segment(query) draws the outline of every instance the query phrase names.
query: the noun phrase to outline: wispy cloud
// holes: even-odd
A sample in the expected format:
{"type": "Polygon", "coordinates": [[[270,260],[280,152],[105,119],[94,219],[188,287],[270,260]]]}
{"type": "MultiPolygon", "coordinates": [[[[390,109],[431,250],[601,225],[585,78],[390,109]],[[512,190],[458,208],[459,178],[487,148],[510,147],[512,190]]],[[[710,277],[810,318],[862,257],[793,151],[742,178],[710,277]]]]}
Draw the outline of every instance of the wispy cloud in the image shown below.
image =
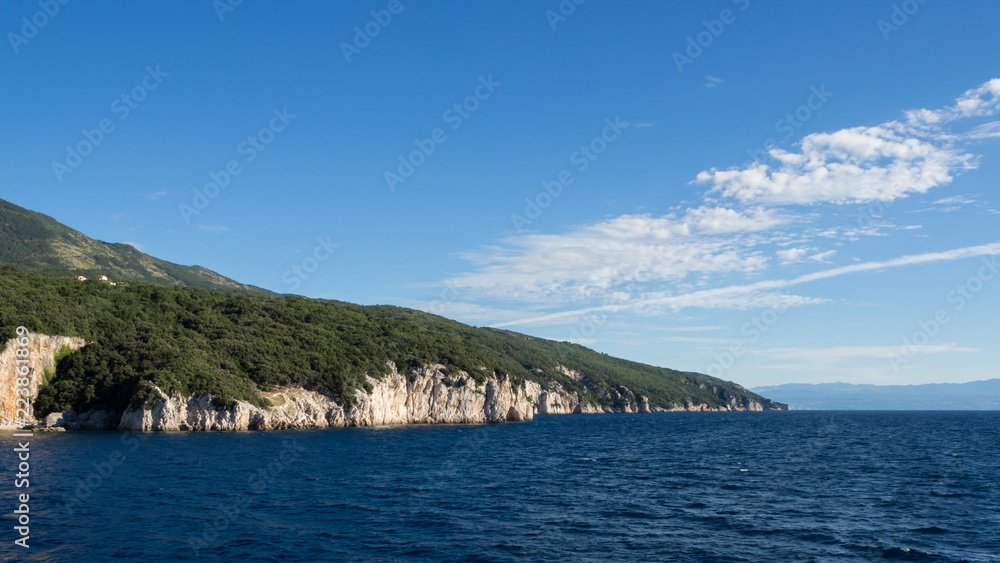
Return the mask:
{"type": "Polygon", "coordinates": [[[983,124],[982,124],[974,128],[964,135],[962,136],[965,138],[975,140],[985,140],[1000,137],[1000,121],[995,121],[983,124]]]}
{"type": "Polygon", "coordinates": [[[941,344],[878,346],[855,346],[772,348],[753,350],[753,354],[775,360],[783,360],[814,363],[833,363],[862,358],[887,358],[895,356],[931,353],[964,353],[979,352],[979,349],[961,346],[954,343],[941,344]]]}
{"type": "Polygon", "coordinates": [[[723,79],[711,76],[705,75],[706,82],[704,86],[707,88],[713,88],[717,87],[725,82],[723,79]]]}
{"type": "Polygon", "coordinates": [[[522,310],[498,308],[460,301],[428,301],[410,300],[405,302],[406,306],[443,316],[451,318],[457,318],[469,323],[478,323],[493,322],[518,318],[526,313],[522,310]]]}
{"type": "Polygon", "coordinates": [[[669,342],[703,344],[728,344],[732,343],[732,339],[713,337],[699,337],[677,336],[660,337],[660,340],[669,342]]]}
{"type": "Polygon", "coordinates": [[[230,231],[227,227],[220,225],[213,225],[199,224],[195,227],[200,231],[205,232],[211,234],[220,234],[230,231]]]}
{"type": "Polygon", "coordinates": [[[627,215],[579,228],[563,235],[530,234],[511,237],[505,240],[507,249],[489,248],[464,254],[465,258],[481,267],[478,271],[453,277],[445,282],[448,286],[461,289],[464,295],[529,302],[571,301],[609,295],[621,284],[678,281],[694,275],[760,271],[764,269],[767,259],[752,249],[762,240],[754,234],[794,221],[790,214],[759,208],[742,211],[720,208],[699,207],[689,210],[683,217],[640,215],[627,215]]]}
{"type": "Polygon", "coordinates": [[[861,263],[824,270],[788,279],[777,279],[742,285],[734,285],[673,295],[651,293],[621,304],[606,305],[559,312],[493,325],[498,327],[505,326],[546,324],[595,312],[626,312],[641,313],[665,306],[676,310],[689,307],[745,309],[771,307],[787,307],[825,302],[820,299],[776,293],[777,291],[810,282],[858,273],[903,267],[913,265],[1000,254],[1000,242],[957,249],[947,251],[904,256],[889,260],[861,263]]]}
{"type": "Polygon", "coordinates": [[[939,199],[932,202],[930,207],[922,209],[912,210],[911,213],[935,212],[949,213],[961,210],[966,206],[972,205],[980,208],[985,207],[985,204],[979,200],[977,195],[971,194],[963,194],[939,199]]]}
{"type": "Polygon", "coordinates": [[[943,198],[932,202],[932,205],[961,205],[972,204],[977,202],[976,196],[969,194],[959,195],[943,198]]]}
{"type": "Polygon", "coordinates": [[[147,195],[147,199],[152,200],[156,200],[168,195],[168,191],[159,191],[147,195]]]}

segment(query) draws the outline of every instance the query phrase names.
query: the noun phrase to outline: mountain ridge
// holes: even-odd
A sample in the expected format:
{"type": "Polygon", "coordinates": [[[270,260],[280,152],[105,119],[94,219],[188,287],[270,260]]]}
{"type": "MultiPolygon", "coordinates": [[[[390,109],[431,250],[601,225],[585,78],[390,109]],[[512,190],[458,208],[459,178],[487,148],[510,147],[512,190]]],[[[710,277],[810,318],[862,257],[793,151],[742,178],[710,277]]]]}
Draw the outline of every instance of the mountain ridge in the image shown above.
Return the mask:
{"type": "Polygon", "coordinates": [[[0,263],[5,263],[29,272],[71,277],[80,276],[95,278],[105,274],[114,280],[134,283],[143,282],[189,287],[236,293],[275,295],[270,291],[238,282],[202,266],[183,266],[148,255],[128,244],[99,241],[65,225],[51,217],[0,199],[0,263]]]}
{"type": "Polygon", "coordinates": [[[763,393],[798,410],[1000,410],[1000,378],[959,383],[936,383],[901,385],[852,384],[839,382],[816,384],[786,384],[774,386],[762,386],[751,388],[752,392],[763,393]]]}

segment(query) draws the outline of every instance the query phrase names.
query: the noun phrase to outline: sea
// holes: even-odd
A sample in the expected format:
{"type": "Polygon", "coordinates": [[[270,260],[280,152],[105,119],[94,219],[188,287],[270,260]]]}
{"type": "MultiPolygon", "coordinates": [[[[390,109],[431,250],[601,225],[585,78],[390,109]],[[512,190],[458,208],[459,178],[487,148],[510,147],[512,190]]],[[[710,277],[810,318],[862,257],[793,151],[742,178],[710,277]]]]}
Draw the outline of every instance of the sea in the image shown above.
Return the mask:
{"type": "Polygon", "coordinates": [[[8,561],[272,561],[276,562],[515,561],[933,561],[1000,561],[1000,412],[795,412],[681,413],[540,416],[531,422],[496,425],[444,425],[230,433],[203,432],[161,433],[77,432],[35,434],[29,443],[30,487],[15,488],[18,443],[7,430],[2,437],[2,556],[8,561]],[[28,549],[16,544],[20,494],[28,493],[28,549]]]}

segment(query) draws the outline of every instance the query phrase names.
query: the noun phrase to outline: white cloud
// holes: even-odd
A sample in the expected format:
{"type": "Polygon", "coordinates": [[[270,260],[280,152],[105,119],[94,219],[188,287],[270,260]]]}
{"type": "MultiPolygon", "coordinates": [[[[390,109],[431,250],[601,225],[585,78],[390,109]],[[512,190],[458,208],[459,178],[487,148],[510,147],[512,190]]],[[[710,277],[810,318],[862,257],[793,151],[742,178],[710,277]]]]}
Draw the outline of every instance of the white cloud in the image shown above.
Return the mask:
{"type": "Polygon", "coordinates": [[[968,91],[958,98],[955,105],[936,110],[913,110],[905,113],[906,122],[890,121],[874,127],[853,127],[829,133],[808,134],[799,144],[799,153],[774,148],[768,153],[774,163],[756,162],[750,166],[725,170],[711,169],[698,174],[694,182],[710,186],[709,193],[743,202],[782,205],[828,203],[840,204],[895,200],[951,183],[956,175],[977,166],[976,157],[957,148],[954,142],[967,138],[989,138],[995,136],[993,127],[977,128],[966,137],[945,132],[940,126],[959,119],[992,115],[1000,109],[1000,79],[993,79],[978,88],[968,91]]]}
{"type": "Polygon", "coordinates": [[[616,291],[627,297],[618,286],[631,283],[676,282],[696,275],[758,272],[766,268],[767,258],[752,248],[763,240],[751,234],[791,221],[791,217],[760,208],[743,212],[722,208],[701,207],[689,211],[680,219],[671,216],[625,215],[558,235],[537,234],[519,235],[506,239],[506,249],[489,248],[466,254],[465,258],[480,266],[478,271],[450,278],[445,284],[472,296],[536,302],[569,301],[602,297],[617,299],[612,293],[616,291]]]}
{"type": "Polygon", "coordinates": [[[817,249],[812,247],[797,247],[776,251],[776,256],[781,260],[783,264],[788,264],[808,261],[826,263],[828,259],[836,254],[836,250],[830,250],[822,252],[816,252],[817,249]]]}
{"type": "Polygon", "coordinates": [[[829,263],[828,258],[830,258],[836,254],[836,250],[827,250],[829,251],[822,252],[809,256],[808,260],[816,262],[829,263]]]}
{"type": "Polygon", "coordinates": [[[156,200],[168,195],[168,191],[157,191],[159,192],[152,193],[148,195],[147,194],[147,199],[154,200],[156,200]]]}
{"type": "Polygon", "coordinates": [[[706,79],[705,87],[710,88],[714,88],[720,85],[725,82],[724,80],[716,77],[706,75],[705,79],[706,79]]]}
{"type": "Polygon", "coordinates": [[[768,230],[791,221],[789,217],[781,215],[777,211],[760,207],[745,211],[739,211],[732,209],[717,207],[701,207],[688,210],[684,223],[697,231],[714,234],[722,233],[751,232],[768,230]]]}
{"type": "Polygon", "coordinates": [[[791,249],[781,250],[776,252],[776,255],[781,259],[783,263],[791,263],[798,262],[811,250],[807,248],[789,248],[791,249]]]}
{"type": "Polygon", "coordinates": [[[875,201],[890,201],[915,193],[923,193],[932,188],[950,183],[956,173],[975,167],[973,155],[935,145],[928,141],[903,136],[886,126],[846,129],[829,134],[817,133],[809,135],[800,142],[801,153],[790,153],[780,149],[771,149],[770,154],[779,164],[773,165],[758,162],[744,169],[702,171],[697,175],[696,182],[711,185],[710,192],[746,203],[756,202],[770,204],[861,203],[875,201]]]}
{"type": "MultiPolygon", "coordinates": [[[[731,278],[756,280],[773,265],[830,263],[839,251],[828,246],[871,236],[889,236],[894,231],[914,228],[872,219],[857,225],[838,222],[802,228],[824,216],[821,210],[793,211],[781,205],[862,202],[885,209],[893,200],[951,183],[956,174],[976,166],[976,157],[957,146],[962,137],[943,130],[941,124],[967,117],[989,115],[997,111],[995,89],[1000,88],[1000,79],[961,95],[954,107],[906,113],[905,121],[890,121],[874,127],[858,127],[805,136],[795,151],[771,150],[772,162],[755,164],[742,169],[704,171],[694,180],[710,186],[702,201],[680,205],[667,215],[638,214],[618,216],[556,234],[519,234],[462,256],[474,265],[473,271],[457,274],[442,283],[461,294],[462,304],[447,305],[458,315],[500,326],[553,324],[570,321],[590,313],[626,313],[636,315],[662,315],[688,308],[741,310],[770,307],[789,307],[825,303],[827,298],[788,294],[788,288],[810,281],[861,272],[1000,252],[1000,243],[936,253],[911,255],[878,262],[859,262],[791,278],[732,285],[731,278]],[[481,307],[470,303],[482,300],[517,304],[509,308],[481,307]]],[[[941,197],[937,205],[958,204],[941,197]]]]}
{"type": "Polygon", "coordinates": [[[957,99],[955,105],[936,110],[919,109],[905,112],[907,124],[915,128],[931,128],[964,118],[993,115],[1000,110],[1000,79],[991,79],[978,87],[968,90],[957,99]]]}

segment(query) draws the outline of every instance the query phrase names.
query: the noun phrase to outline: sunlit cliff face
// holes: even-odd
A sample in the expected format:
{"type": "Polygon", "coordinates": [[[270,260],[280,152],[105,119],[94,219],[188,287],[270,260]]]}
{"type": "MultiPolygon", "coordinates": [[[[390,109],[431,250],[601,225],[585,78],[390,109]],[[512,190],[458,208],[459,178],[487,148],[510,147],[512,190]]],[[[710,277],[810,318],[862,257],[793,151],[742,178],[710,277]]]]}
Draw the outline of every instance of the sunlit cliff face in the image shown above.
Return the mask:
{"type": "Polygon", "coordinates": [[[0,428],[12,428],[18,415],[17,408],[25,408],[24,402],[18,403],[17,398],[25,398],[16,394],[17,367],[27,365],[30,369],[29,397],[25,397],[30,405],[37,397],[38,388],[46,369],[53,373],[55,372],[55,354],[66,346],[76,350],[87,344],[83,339],[74,337],[54,336],[31,333],[27,350],[29,355],[20,358],[16,356],[18,347],[15,338],[7,341],[0,356],[0,428]],[[17,363],[19,359],[28,362],[17,363]]]}

